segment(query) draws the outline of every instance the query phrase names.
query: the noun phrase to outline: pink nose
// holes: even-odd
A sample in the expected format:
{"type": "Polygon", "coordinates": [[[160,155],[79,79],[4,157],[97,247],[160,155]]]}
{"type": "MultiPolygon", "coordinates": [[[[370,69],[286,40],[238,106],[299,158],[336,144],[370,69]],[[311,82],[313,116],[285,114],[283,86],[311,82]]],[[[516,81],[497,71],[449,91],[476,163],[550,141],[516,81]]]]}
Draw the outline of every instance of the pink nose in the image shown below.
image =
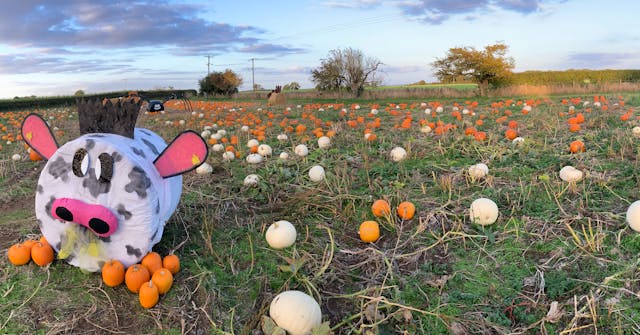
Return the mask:
{"type": "Polygon", "coordinates": [[[88,228],[100,237],[107,237],[115,233],[118,227],[118,221],[115,215],[107,208],[101,205],[89,204],[79,200],[68,198],[59,198],[52,203],[51,214],[54,218],[79,224],[88,228]]]}

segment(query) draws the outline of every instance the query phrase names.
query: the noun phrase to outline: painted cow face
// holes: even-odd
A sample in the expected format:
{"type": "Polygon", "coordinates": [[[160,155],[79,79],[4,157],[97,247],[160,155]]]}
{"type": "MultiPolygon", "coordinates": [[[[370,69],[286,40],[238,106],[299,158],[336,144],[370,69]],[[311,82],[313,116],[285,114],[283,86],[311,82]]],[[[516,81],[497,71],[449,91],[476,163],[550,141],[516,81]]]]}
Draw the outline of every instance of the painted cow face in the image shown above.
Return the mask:
{"type": "Polygon", "coordinates": [[[138,262],[161,238],[164,225],[176,208],[181,194],[182,184],[181,174],[196,168],[206,159],[207,146],[197,133],[189,131],[181,133],[168,146],[157,134],[145,129],[135,128],[134,138],[104,133],[86,134],[59,147],[44,120],[33,113],[24,120],[22,130],[23,138],[35,150],[48,161],[40,175],[36,196],[36,213],[42,233],[56,250],[60,258],[89,271],[98,271],[105,260],[118,259],[126,266],[138,262]]]}

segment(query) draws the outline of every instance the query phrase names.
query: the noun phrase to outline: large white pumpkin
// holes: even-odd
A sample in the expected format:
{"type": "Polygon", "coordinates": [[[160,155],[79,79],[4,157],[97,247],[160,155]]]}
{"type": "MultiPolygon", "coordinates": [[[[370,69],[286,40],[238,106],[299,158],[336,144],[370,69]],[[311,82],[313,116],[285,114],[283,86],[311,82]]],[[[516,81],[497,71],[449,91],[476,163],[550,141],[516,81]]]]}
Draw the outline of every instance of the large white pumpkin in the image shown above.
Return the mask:
{"type": "Polygon", "coordinates": [[[205,162],[197,168],[196,169],[196,173],[199,174],[211,174],[213,171],[213,167],[209,164],[205,162]]]}
{"type": "Polygon", "coordinates": [[[499,210],[496,203],[490,199],[486,198],[478,198],[471,203],[470,210],[470,218],[472,222],[478,224],[483,225],[489,225],[494,223],[497,219],[499,215],[499,210]]]}
{"type": "Polygon", "coordinates": [[[302,157],[304,157],[308,155],[308,147],[304,144],[298,144],[294,149],[294,153],[299,156],[302,157]]]}
{"type": "Polygon", "coordinates": [[[576,182],[580,181],[583,177],[583,175],[584,175],[582,171],[577,169],[572,166],[565,166],[559,171],[559,175],[562,180],[566,182],[576,182]]]}
{"type": "Polygon", "coordinates": [[[325,177],[325,171],[323,167],[319,165],[314,165],[309,171],[309,177],[312,181],[317,182],[318,182],[322,181],[325,177]]]}
{"type": "Polygon", "coordinates": [[[288,221],[284,220],[280,220],[271,224],[268,228],[265,234],[265,238],[270,247],[277,249],[281,249],[286,248],[294,244],[297,236],[296,228],[288,221]]]}
{"type": "Polygon", "coordinates": [[[310,335],[313,327],[316,327],[321,324],[322,318],[321,310],[319,304],[312,297],[301,291],[292,290],[290,291],[285,291],[279,294],[272,300],[269,310],[269,315],[279,327],[285,330],[291,335],[310,335]]]}
{"type": "Polygon", "coordinates": [[[331,141],[329,137],[325,136],[321,136],[317,141],[319,148],[324,149],[329,148],[331,144],[331,141]]]}
{"type": "Polygon", "coordinates": [[[407,155],[407,153],[405,149],[401,147],[396,147],[391,150],[390,155],[391,159],[395,162],[397,162],[401,161],[405,159],[407,155]]]}
{"type": "Polygon", "coordinates": [[[488,174],[489,170],[487,165],[483,163],[479,163],[469,167],[468,170],[469,176],[474,180],[483,178],[488,174]]]}
{"type": "Polygon", "coordinates": [[[271,156],[272,154],[272,148],[270,145],[266,144],[261,144],[258,146],[257,153],[260,155],[264,157],[271,156]]]}
{"type": "Polygon", "coordinates": [[[634,231],[639,232],[640,232],[640,200],[633,202],[628,208],[627,212],[626,213],[626,220],[629,225],[634,231]]]}

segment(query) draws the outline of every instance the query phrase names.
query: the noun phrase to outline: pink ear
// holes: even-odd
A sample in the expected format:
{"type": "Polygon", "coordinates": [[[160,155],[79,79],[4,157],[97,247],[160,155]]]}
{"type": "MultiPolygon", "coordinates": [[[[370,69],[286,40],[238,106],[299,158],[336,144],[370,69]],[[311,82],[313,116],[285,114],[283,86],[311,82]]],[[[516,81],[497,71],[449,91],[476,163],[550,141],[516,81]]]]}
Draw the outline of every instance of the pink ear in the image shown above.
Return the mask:
{"type": "Polygon", "coordinates": [[[200,165],[205,162],[208,152],[208,147],[200,135],[193,131],[185,131],[177,136],[153,162],[162,177],[166,178],[182,174],[192,170],[196,168],[200,165]]]}
{"type": "Polygon", "coordinates": [[[24,140],[27,144],[41,156],[48,160],[55,152],[58,148],[58,145],[53,134],[44,119],[40,116],[36,114],[29,114],[22,122],[21,132],[24,140]]]}

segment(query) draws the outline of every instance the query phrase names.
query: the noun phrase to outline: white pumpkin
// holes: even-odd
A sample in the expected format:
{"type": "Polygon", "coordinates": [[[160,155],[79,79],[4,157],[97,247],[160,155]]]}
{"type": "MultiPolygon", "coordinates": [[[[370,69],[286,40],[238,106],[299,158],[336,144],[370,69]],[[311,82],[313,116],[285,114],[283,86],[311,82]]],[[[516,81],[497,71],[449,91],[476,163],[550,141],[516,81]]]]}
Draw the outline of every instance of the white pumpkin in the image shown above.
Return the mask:
{"type": "Polygon", "coordinates": [[[258,146],[257,153],[260,155],[264,157],[271,156],[272,154],[272,147],[267,144],[261,144],[258,146]]]}
{"type": "Polygon", "coordinates": [[[211,136],[211,132],[209,130],[205,130],[201,132],[201,136],[202,138],[207,139],[211,136]]]}
{"type": "Polygon", "coordinates": [[[495,202],[490,199],[486,198],[478,198],[471,203],[470,210],[470,218],[473,223],[479,224],[483,226],[493,224],[497,219],[499,215],[499,210],[495,202]]]}
{"type": "Polygon", "coordinates": [[[512,140],[512,144],[517,145],[523,144],[525,140],[524,139],[523,137],[517,137],[512,140]]]}
{"type": "Polygon", "coordinates": [[[442,113],[444,110],[443,106],[437,106],[436,109],[436,113],[442,113]]]}
{"type": "Polygon", "coordinates": [[[639,138],[640,138],[640,126],[636,126],[632,128],[632,133],[634,137],[639,138]]]}
{"type": "Polygon", "coordinates": [[[270,247],[276,249],[281,249],[286,248],[294,244],[297,236],[296,230],[294,226],[288,221],[284,220],[280,220],[271,224],[268,228],[265,234],[265,238],[270,247]]]}
{"type": "Polygon", "coordinates": [[[196,173],[199,174],[211,174],[213,171],[213,167],[209,164],[205,162],[200,165],[200,166],[196,168],[196,173]]]}
{"type": "Polygon", "coordinates": [[[220,152],[224,150],[225,148],[223,144],[217,143],[218,144],[214,144],[211,148],[212,151],[216,152],[220,152]]]}
{"type": "Polygon", "coordinates": [[[215,133],[210,136],[211,139],[219,140],[224,136],[218,132],[215,133]]]}
{"type": "Polygon", "coordinates": [[[289,158],[289,154],[286,152],[281,152],[279,156],[280,159],[283,160],[287,160],[289,158]]]}
{"type": "Polygon", "coordinates": [[[233,152],[229,151],[225,151],[222,155],[222,159],[225,161],[233,161],[235,158],[235,154],[233,152]]]}
{"type": "Polygon", "coordinates": [[[260,179],[258,175],[254,174],[249,174],[244,178],[243,185],[248,186],[256,186],[259,180],[260,179]]]}
{"type": "Polygon", "coordinates": [[[577,169],[572,166],[565,166],[559,171],[559,175],[562,180],[566,182],[576,182],[580,181],[583,177],[583,175],[584,175],[582,171],[577,169]]]}
{"type": "Polygon", "coordinates": [[[325,176],[325,171],[323,167],[319,165],[314,165],[309,171],[309,177],[312,181],[317,182],[319,182],[323,180],[325,176]]]}
{"type": "Polygon", "coordinates": [[[12,155],[11,159],[14,161],[18,161],[21,160],[22,156],[21,158],[21,155],[17,154],[13,154],[15,155],[12,155]]]}
{"type": "Polygon", "coordinates": [[[329,137],[325,136],[320,136],[317,141],[318,145],[319,148],[324,149],[329,148],[331,145],[331,141],[329,137]]]}
{"type": "Polygon", "coordinates": [[[405,159],[407,155],[407,153],[405,149],[401,147],[396,147],[391,150],[390,155],[391,159],[395,162],[397,162],[401,161],[405,159]]]}
{"type": "Polygon", "coordinates": [[[247,125],[243,125],[241,128],[242,133],[243,132],[247,132],[249,131],[249,127],[247,125]]]}
{"type": "Polygon", "coordinates": [[[421,127],[420,131],[423,133],[429,133],[433,130],[432,129],[430,126],[426,125],[425,125],[421,127]]]}
{"type": "Polygon", "coordinates": [[[308,155],[308,147],[304,144],[298,144],[294,149],[294,153],[299,156],[302,157],[304,157],[308,155]]]}
{"type": "Polygon", "coordinates": [[[640,200],[633,202],[628,208],[628,209],[626,213],[626,220],[630,227],[632,229],[637,232],[640,232],[640,200]]]}
{"type": "Polygon", "coordinates": [[[290,291],[285,291],[279,294],[272,300],[269,310],[269,315],[279,327],[285,330],[291,335],[310,335],[312,328],[319,326],[322,320],[322,313],[319,304],[312,297],[301,291],[292,290],[290,291]]]}
{"type": "Polygon", "coordinates": [[[469,176],[474,180],[483,178],[488,174],[489,170],[487,165],[483,163],[479,163],[469,167],[468,170],[469,176]]]}
{"type": "Polygon", "coordinates": [[[224,136],[223,137],[227,135],[227,131],[224,129],[219,129],[221,130],[217,130],[217,132],[220,136],[224,136]]]}
{"type": "Polygon", "coordinates": [[[257,146],[259,145],[259,141],[256,139],[251,139],[247,142],[246,146],[249,148],[256,146],[257,146]]]}
{"type": "Polygon", "coordinates": [[[260,154],[255,153],[247,155],[246,160],[249,164],[258,164],[262,162],[263,158],[260,154]]]}
{"type": "Polygon", "coordinates": [[[277,140],[281,142],[284,142],[288,140],[288,136],[289,135],[282,133],[278,135],[277,136],[277,140]]]}

